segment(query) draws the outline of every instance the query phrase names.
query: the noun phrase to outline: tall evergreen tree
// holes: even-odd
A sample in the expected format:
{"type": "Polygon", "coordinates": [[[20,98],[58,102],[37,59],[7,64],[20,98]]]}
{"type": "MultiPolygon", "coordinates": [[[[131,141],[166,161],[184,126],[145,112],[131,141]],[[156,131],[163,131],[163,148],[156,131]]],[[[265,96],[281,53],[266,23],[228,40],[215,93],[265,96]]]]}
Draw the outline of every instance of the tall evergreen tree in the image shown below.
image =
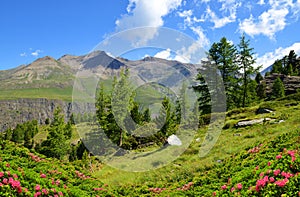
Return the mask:
{"type": "Polygon", "coordinates": [[[275,98],[279,98],[285,96],[285,88],[283,83],[281,79],[278,77],[274,82],[272,89],[272,93],[271,97],[277,99],[275,98]]]}
{"type": "Polygon", "coordinates": [[[239,76],[238,66],[236,61],[237,53],[236,47],[231,43],[224,37],[217,43],[213,43],[213,44],[209,50],[209,56],[215,63],[217,67],[220,71],[221,77],[222,75],[225,90],[227,98],[227,108],[230,109],[235,107],[239,105],[239,83],[238,74],[239,76]]]}
{"type": "Polygon", "coordinates": [[[239,52],[239,59],[238,57],[240,67],[238,68],[242,70],[242,87],[243,91],[242,100],[242,107],[246,107],[247,103],[246,102],[247,98],[248,98],[248,103],[253,102],[249,99],[251,96],[247,93],[254,92],[255,92],[256,87],[252,86],[254,85],[248,87],[248,84],[253,82],[252,81],[251,76],[258,72],[258,68],[254,68],[255,58],[253,57],[254,55],[253,48],[250,48],[250,41],[246,39],[244,34],[243,34],[240,39],[240,43],[238,45],[239,49],[238,54],[239,52]],[[249,88],[253,88],[250,91],[249,88]]]}
{"type": "Polygon", "coordinates": [[[70,147],[67,141],[67,135],[66,137],[65,127],[64,116],[61,111],[61,108],[57,108],[54,112],[54,116],[49,129],[47,138],[46,140],[42,142],[40,150],[41,153],[49,157],[53,157],[55,158],[62,159],[67,155],[70,148],[70,147]]]}

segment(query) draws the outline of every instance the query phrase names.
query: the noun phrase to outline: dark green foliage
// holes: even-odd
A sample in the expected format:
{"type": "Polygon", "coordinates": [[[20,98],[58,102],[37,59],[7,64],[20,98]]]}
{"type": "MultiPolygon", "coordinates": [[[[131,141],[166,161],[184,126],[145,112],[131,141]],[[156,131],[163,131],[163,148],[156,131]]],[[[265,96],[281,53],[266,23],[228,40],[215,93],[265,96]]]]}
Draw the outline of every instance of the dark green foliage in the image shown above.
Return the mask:
{"type": "Polygon", "coordinates": [[[32,148],[33,146],[33,138],[38,132],[38,124],[36,120],[31,121],[21,124],[17,124],[16,128],[14,129],[7,129],[4,133],[4,139],[6,140],[10,140],[17,143],[21,143],[25,145],[24,146],[28,148],[32,148]]]}
{"type": "Polygon", "coordinates": [[[288,55],[284,56],[282,59],[278,60],[275,61],[272,67],[271,73],[278,73],[287,75],[298,76],[299,74],[299,67],[300,63],[298,59],[297,60],[297,55],[294,50],[291,50],[288,55]]]}
{"type": "Polygon", "coordinates": [[[239,64],[239,67],[242,71],[242,93],[243,91],[242,98],[242,107],[249,106],[250,103],[256,100],[256,94],[255,92],[256,86],[251,78],[251,76],[258,72],[259,68],[254,68],[253,65],[255,62],[253,48],[250,48],[250,42],[249,40],[245,40],[245,38],[244,33],[240,39],[240,42],[238,46],[239,48],[239,56],[238,60],[239,64]]]}
{"type": "Polygon", "coordinates": [[[209,50],[209,57],[213,60],[220,72],[221,76],[223,80],[225,90],[227,98],[227,109],[231,109],[240,105],[240,92],[241,88],[238,84],[240,79],[236,77],[240,74],[238,72],[237,55],[238,54],[235,46],[229,42],[227,40],[224,36],[218,43],[213,43],[213,44],[209,50]]]}
{"type": "Polygon", "coordinates": [[[274,82],[272,89],[271,99],[272,98],[276,98],[274,99],[279,98],[285,96],[285,88],[283,83],[281,79],[278,77],[274,82]]]}
{"type": "Polygon", "coordinates": [[[57,108],[54,113],[54,117],[52,122],[48,131],[48,135],[46,140],[42,142],[40,149],[38,151],[48,157],[52,157],[60,159],[62,159],[69,153],[70,147],[67,141],[70,137],[70,130],[72,130],[71,124],[65,124],[64,117],[62,113],[60,108],[57,108]]]}
{"type": "Polygon", "coordinates": [[[134,100],[135,96],[135,92],[131,92],[131,86],[129,82],[129,71],[127,70],[120,73],[120,79],[114,78],[113,91],[109,93],[105,92],[103,84],[101,84],[97,94],[96,111],[97,120],[101,129],[110,140],[114,144],[125,149],[136,149],[143,146],[143,144],[160,144],[164,142],[169,135],[174,133],[181,116],[181,108],[177,109],[177,113],[175,116],[175,110],[169,100],[165,98],[162,102],[163,106],[157,119],[151,122],[151,116],[149,108],[147,108],[143,111],[139,103],[134,100]],[[156,134],[152,135],[147,134],[153,132],[152,129],[161,128],[156,134]]]}
{"type": "Polygon", "coordinates": [[[256,91],[257,95],[260,99],[265,99],[266,97],[266,85],[265,81],[262,81],[262,82],[258,84],[256,91]]]}
{"type": "Polygon", "coordinates": [[[257,72],[256,74],[255,81],[258,83],[256,84],[260,84],[260,82],[264,79],[260,72],[257,72]]]}

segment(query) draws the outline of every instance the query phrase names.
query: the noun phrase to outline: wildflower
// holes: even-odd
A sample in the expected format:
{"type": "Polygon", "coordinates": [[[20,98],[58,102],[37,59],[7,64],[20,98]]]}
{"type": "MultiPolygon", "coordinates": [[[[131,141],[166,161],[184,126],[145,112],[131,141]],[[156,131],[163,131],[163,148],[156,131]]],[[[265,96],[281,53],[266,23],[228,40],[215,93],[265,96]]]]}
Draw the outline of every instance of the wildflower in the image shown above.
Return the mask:
{"type": "Polygon", "coordinates": [[[10,167],[10,164],[8,163],[7,162],[6,167],[10,167]]]}
{"type": "Polygon", "coordinates": [[[35,188],[36,191],[39,191],[41,189],[40,185],[36,185],[35,188]]]}
{"type": "Polygon", "coordinates": [[[270,160],[267,165],[270,166],[271,164],[270,160]]]}
{"type": "Polygon", "coordinates": [[[259,176],[262,177],[264,176],[264,172],[261,172],[259,176]]]}
{"type": "Polygon", "coordinates": [[[42,193],[46,195],[48,194],[48,193],[47,189],[42,189],[42,193]]]}
{"type": "Polygon", "coordinates": [[[2,180],[3,184],[7,185],[8,184],[8,180],[9,179],[5,178],[2,180]]]}
{"type": "Polygon", "coordinates": [[[237,189],[241,190],[242,188],[242,184],[240,183],[237,184],[237,189]]]}
{"type": "Polygon", "coordinates": [[[276,181],[275,184],[280,187],[284,187],[288,181],[288,180],[286,177],[285,179],[276,181]]]}
{"type": "Polygon", "coordinates": [[[44,174],[40,174],[40,178],[46,178],[46,175],[44,174]]]}
{"type": "Polygon", "coordinates": [[[280,174],[280,169],[276,169],[278,170],[274,170],[274,176],[276,176],[280,174]]]}
{"type": "Polygon", "coordinates": [[[235,189],[233,186],[230,190],[230,192],[233,192],[235,189]]]}
{"type": "MultiPolygon", "coordinates": [[[[216,192],[214,192],[213,191],[212,196],[216,196],[216,192]]],[[[299,193],[300,193],[300,192],[299,191],[299,193]]]]}
{"type": "Polygon", "coordinates": [[[223,190],[226,190],[228,188],[226,187],[228,186],[225,185],[221,186],[222,191],[223,190]]]}
{"type": "Polygon", "coordinates": [[[34,197],[37,197],[41,195],[43,193],[39,192],[36,192],[34,195],[34,197]]]}
{"type": "Polygon", "coordinates": [[[278,155],[277,154],[276,159],[281,159],[282,157],[282,155],[278,155]]]}
{"type": "Polygon", "coordinates": [[[0,172],[0,177],[1,179],[4,175],[4,172],[0,172]]]}
{"type": "Polygon", "coordinates": [[[59,192],[58,193],[59,196],[63,196],[63,194],[61,191],[59,192]]]}
{"type": "Polygon", "coordinates": [[[269,183],[274,183],[275,181],[274,177],[270,177],[269,181],[271,182],[269,183]]]}

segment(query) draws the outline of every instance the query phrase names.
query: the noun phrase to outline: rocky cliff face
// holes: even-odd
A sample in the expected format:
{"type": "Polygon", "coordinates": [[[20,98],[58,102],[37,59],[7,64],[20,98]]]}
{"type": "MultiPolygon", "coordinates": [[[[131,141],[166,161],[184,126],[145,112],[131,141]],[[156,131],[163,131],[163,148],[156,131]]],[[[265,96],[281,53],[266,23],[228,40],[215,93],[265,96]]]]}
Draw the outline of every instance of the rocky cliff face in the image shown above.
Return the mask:
{"type": "Polygon", "coordinates": [[[12,100],[0,101],[0,131],[4,131],[8,128],[13,128],[19,123],[23,123],[32,120],[37,120],[41,124],[45,124],[46,118],[52,119],[54,110],[58,107],[60,107],[65,115],[67,121],[72,113],[88,113],[95,112],[94,108],[94,104],[85,104],[66,102],[57,100],[39,99],[19,99],[17,100],[12,100]]]}
{"type": "Polygon", "coordinates": [[[272,89],[274,81],[279,77],[283,82],[285,87],[285,91],[286,95],[292,94],[297,92],[297,89],[300,89],[300,76],[289,76],[281,74],[277,74],[275,73],[268,76],[266,76],[264,80],[266,84],[266,93],[269,94],[272,92],[272,89]]]}

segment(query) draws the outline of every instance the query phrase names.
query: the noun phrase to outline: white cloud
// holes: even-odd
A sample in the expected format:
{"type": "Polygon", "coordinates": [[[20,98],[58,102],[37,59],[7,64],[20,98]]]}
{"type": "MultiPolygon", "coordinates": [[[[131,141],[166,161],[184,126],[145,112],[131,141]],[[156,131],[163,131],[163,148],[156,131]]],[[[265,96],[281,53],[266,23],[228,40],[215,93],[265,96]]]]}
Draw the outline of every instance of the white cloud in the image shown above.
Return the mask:
{"type": "Polygon", "coordinates": [[[37,50],[31,53],[31,55],[35,57],[39,56],[39,54],[43,51],[39,50],[37,50]]]}
{"type": "Polygon", "coordinates": [[[214,23],[214,28],[220,28],[228,24],[229,23],[235,22],[236,20],[236,10],[234,10],[229,14],[231,15],[221,18],[218,17],[215,12],[214,12],[208,7],[206,11],[207,15],[206,17],[209,18],[212,23],[214,23]]]}
{"type": "Polygon", "coordinates": [[[291,50],[294,50],[296,54],[300,55],[300,42],[298,42],[288,47],[284,48],[281,47],[277,49],[273,52],[269,52],[260,57],[257,57],[256,64],[256,66],[264,65],[263,66],[261,70],[262,70],[273,64],[275,61],[275,60],[283,58],[286,54],[287,56],[291,50]]]}
{"type": "MultiPolygon", "coordinates": [[[[287,25],[286,21],[288,16],[291,12],[297,13],[297,10],[300,11],[300,1],[298,0],[298,1],[294,3],[293,0],[280,0],[282,1],[274,0],[269,0],[268,4],[271,8],[270,9],[265,11],[260,15],[256,18],[252,15],[248,18],[240,22],[239,27],[240,30],[253,37],[254,36],[262,34],[270,38],[271,39],[275,39],[275,34],[278,32],[283,30],[287,25]]],[[[262,5],[265,4],[264,0],[260,0],[258,4],[262,5]]]]}
{"type": "Polygon", "coordinates": [[[260,1],[256,4],[260,5],[264,5],[265,4],[264,0],[258,0],[260,1]]]}
{"type": "MultiPolygon", "coordinates": [[[[123,15],[121,18],[116,21],[116,30],[119,31],[128,29],[132,28],[148,26],[149,27],[160,27],[164,25],[163,17],[167,15],[177,8],[182,4],[182,0],[129,0],[129,3],[127,7],[128,14],[123,15]]],[[[136,35],[131,35],[131,37],[140,39],[138,44],[145,44],[149,40],[151,40],[155,36],[157,32],[155,28],[151,30],[146,31],[148,32],[142,31],[136,32],[136,35]]]]}
{"type": "Polygon", "coordinates": [[[19,55],[22,57],[26,57],[28,55],[24,52],[19,55]]]}
{"type": "Polygon", "coordinates": [[[171,56],[171,51],[168,47],[168,49],[161,51],[155,54],[154,57],[159,58],[166,59],[170,60],[168,59],[172,59],[171,56]]]}

